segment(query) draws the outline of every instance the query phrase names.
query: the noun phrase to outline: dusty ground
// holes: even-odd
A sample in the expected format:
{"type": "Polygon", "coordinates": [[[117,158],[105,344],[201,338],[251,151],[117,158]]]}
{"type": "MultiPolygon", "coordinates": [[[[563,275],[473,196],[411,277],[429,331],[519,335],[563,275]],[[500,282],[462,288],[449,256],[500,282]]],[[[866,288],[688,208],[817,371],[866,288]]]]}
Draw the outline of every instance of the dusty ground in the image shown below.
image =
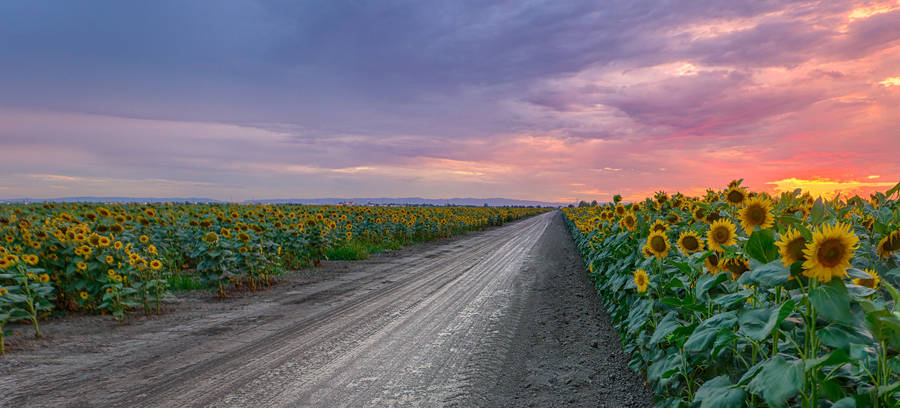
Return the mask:
{"type": "Polygon", "coordinates": [[[305,406],[599,406],[620,407],[653,405],[641,379],[627,370],[616,336],[593,293],[558,211],[508,225],[439,242],[414,246],[361,261],[326,263],[323,267],[286,275],[275,288],[218,302],[207,294],[180,295],[161,316],[133,319],[123,326],[101,316],[83,316],[47,322],[42,329],[48,338],[34,341],[18,335],[10,341],[10,352],[0,363],[0,406],[20,407],[305,406]]]}

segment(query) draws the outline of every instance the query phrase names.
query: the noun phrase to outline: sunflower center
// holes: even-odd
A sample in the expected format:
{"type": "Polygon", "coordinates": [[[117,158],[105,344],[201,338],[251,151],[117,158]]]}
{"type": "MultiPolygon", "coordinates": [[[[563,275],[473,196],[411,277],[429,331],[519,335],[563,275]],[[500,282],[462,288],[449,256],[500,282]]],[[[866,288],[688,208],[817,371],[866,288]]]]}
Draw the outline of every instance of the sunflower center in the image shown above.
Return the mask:
{"type": "Polygon", "coordinates": [[[817,258],[820,264],[829,268],[837,266],[845,256],[846,249],[842,242],[837,239],[829,239],[821,244],[817,253],[817,258]]]}
{"type": "Polygon", "coordinates": [[[718,265],[719,261],[718,256],[715,254],[711,254],[707,259],[711,265],[718,265]]]}
{"type": "Polygon", "coordinates": [[[667,243],[666,243],[664,238],[660,236],[654,236],[651,240],[651,247],[654,251],[658,252],[662,252],[666,250],[667,247],[667,243]]]}
{"type": "Polygon", "coordinates": [[[682,240],[682,244],[685,248],[686,249],[691,251],[696,250],[699,248],[699,243],[696,237],[692,236],[687,236],[682,240]]]}
{"type": "Polygon", "coordinates": [[[722,227],[718,227],[713,233],[713,237],[715,238],[716,242],[721,244],[722,243],[727,242],[730,235],[728,230],[727,229],[722,227]]]}
{"type": "Polygon", "coordinates": [[[643,286],[645,283],[646,285],[646,278],[644,275],[640,274],[638,274],[637,277],[637,281],[638,285],[643,286]]]}
{"type": "Polygon", "coordinates": [[[666,231],[666,227],[664,225],[660,224],[657,224],[653,226],[653,231],[664,232],[666,231]]]}
{"type": "Polygon", "coordinates": [[[746,212],[748,220],[754,225],[762,225],[766,218],[764,209],[758,206],[753,206],[748,208],[747,212],[746,212]]]}
{"type": "Polygon", "coordinates": [[[742,262],[738,260],[734,259],[729,259],[731,260],[726,261],[725,267],[731,272],[736,275],[740,275],[749,270],[746,265],[742,262]]]}
{"type": "Polygon", "coordinates": [[[806,241],[804,237],[799,237],[787,243],[787,252],[793,261],[793,262],[802,261],[806,259],[803,253],[803,248],[805,247],[806,241]]]}
{"type": "Polygon", "coordinates": [[[744,199],[744,194],[739,191],[734,190],[728,193],[727,197],[729,202],[735,203],[739,203],[743,201],[744,199]]]}

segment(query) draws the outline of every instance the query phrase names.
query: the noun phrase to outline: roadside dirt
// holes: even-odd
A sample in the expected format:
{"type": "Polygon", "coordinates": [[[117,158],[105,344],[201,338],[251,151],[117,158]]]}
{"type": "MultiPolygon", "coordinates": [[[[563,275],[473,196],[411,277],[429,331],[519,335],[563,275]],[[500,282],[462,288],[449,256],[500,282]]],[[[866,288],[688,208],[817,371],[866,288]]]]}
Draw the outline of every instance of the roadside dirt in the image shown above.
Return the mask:
{"type": "MultiPolygon", "coordinates": [[[[0,407],[318,406],[608,406],[612,407],[653,406],[642,380],[627,370],[617,337],[600,306],[557,211],[493,229],[386,253],[363,261],[328,262],[320,268],[288,274],[273,288],[220,301],[205,293],[190,293],[166,304],[165,314],[119,324],[104,316],[69,317],[44,323],[45,340],[12,337],[8,355],[0,360],[0,407]]],[[[23,325],[15,330],[28,333],[23,325]]]]}

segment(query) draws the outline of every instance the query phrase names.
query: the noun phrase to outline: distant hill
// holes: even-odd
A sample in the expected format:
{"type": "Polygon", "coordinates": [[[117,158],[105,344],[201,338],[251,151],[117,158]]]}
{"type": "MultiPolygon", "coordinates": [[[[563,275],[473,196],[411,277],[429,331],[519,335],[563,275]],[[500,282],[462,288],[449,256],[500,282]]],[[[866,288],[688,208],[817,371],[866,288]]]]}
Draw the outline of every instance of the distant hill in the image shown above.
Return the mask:
{"type": "Polygon", "coordinates": [[[405,197],[393,198],[382,197],[378,198],[307,198],[252,200],[246,202],[257,203],[286,204],[310,204],[314,205],[337,204],[351,202],[356,205],[427,205],[444,206],[448,205],[469,206],[482,206],[486,204],[490,206],[530,206],[553,207],[565,205],[561,203],[501,198],[457,198],[435,199],[416,197],[405,197]]]}
{"type": "Polygon", "coordinates": [[[179,198],[127,197],[97,197],[86,196],[82,197],[67,197],[44,199],[32,199],[28,198],[4,200],[0,198],[0,203],[20,203],[43,202],[89,202],[112,203],[162,203],[166,202],[181,203],[221,203],[222,201],[206,198],[199,197],[179,198]]]}
{"type": "MultiPolygon", "coordinates": [[[[248,200],[243,203],[268,204],[302,204],[319,205],[351,203],[358,205],[424,205],[445,206],[450,205],[465,206],[529,206],[550,207],[565,206],[565,203],[558,203],[538,201],[500,198],[458,198],[432,199],[417,197],[383,198],[312,198],[248,200]]],[[[136,203],[161,203],[165,202],[186,203],[223,203],[223,201],[207,198],[198,197],[178,198],[128,197],[97,197],[85,196],[83,197],[66,197],[47,199],[0,199],[0,203],[64,202],[136,203]]]]}

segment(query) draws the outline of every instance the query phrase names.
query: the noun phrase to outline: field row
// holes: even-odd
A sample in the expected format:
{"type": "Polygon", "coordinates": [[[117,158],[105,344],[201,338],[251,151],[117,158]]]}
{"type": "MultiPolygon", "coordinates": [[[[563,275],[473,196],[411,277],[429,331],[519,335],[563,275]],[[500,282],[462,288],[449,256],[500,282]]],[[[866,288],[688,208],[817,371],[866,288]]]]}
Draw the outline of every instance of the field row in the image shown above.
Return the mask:
{"type": "Polygon", "coordinates": [[[161,303],[173,286],[213,288],[223,297],[230,290],[254,289],[271,284],[272,277],[290,269],[316,264],[330,256],[345,256],[346,252],[393,247],[501,224],[546,211],[533,208],[441,207],[353,207],[331,206],[191,204],[130,205],[64,204],[45,203],[37,205],[0,205],[0,353],[2,349],[5,323],[28,320],[33,326],[35,335],[40,337],[39,320],[51,313],[76,312],[109,313],[119,319],[136,310],[146,313],[158,312],[161,303]]]}
{"type": "Polygon", "coordinates": [[[900,266],[900,207],[897,200],[900,184],[885,194],[823,201],[797,191],[776,196],[750,192],[736,181],[720,191],[709,190],[703,198],[661,193],[639,202],[564,209],[567,222],[599,292],[620,333],[625,350],[633,357],[629,367],[646,375],[655,392],[658,407],[897,407],[900,394],[900,312],[897,307],[900,266]]]}

